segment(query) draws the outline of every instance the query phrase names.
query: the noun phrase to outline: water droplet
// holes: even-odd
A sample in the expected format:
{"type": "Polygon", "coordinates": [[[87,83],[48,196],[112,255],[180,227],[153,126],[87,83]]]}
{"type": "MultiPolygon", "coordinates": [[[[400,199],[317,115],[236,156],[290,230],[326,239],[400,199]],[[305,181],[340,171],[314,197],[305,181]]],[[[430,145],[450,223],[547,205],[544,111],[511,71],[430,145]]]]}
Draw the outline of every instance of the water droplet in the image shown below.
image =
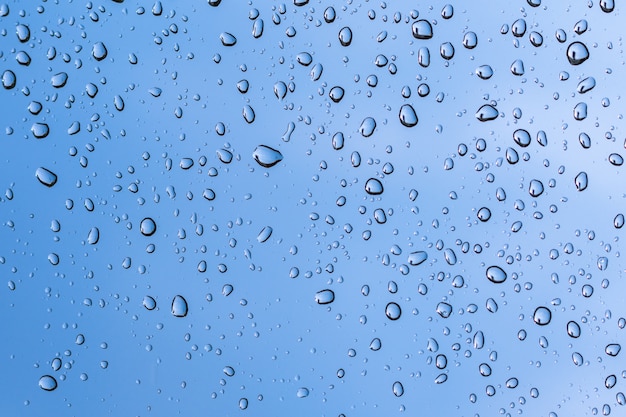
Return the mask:
{"type": "Polygon", "coordinates": [[[384,190],[383,187],[382,183],[378,179],[374,178],[369,178],[371,179],[368,179],[365,185],[365,190],[368,194],[373,195],[378,195],[382,194],[384,190]]]}
{"type": "Polygon", "coordinates": [[[103,42],[98,42],[93,45],[92,50],[92,55],[97,61],[101,61],[107,57],[108,52],[106,47],[103,42]]]}
{"type": "Polygon", "coordinates": [[[486,207],[482,207],[477,213],[477,215],[478,219],[482,222],[487,222],[491,217],[491,213],[490,209],[486,207]]]}
{"type": "Polygon", "coordinates": [[[575,182],[576,189],[579,191],[584,191],[588,186],[588,178],[587,174],[583,171],[578,174],[575,178],[574,182],[575,182]]]}
{"type": "Polygon", "coordinates": [[[335,9],[331,6],[326,8],[323,14],[325,19],[326,23],[333,23],[336,17],[336,13],[335,9]]]}
{"type": "Polygon", "coordinates": [[[446,382],[448,377],[447,374],[443,373],[441,373],[435,378],[434,382],[437,384],[442,384],[446,382]]]}
{"type": "Polygon", "coordinates": [[[519,382],[517,378],[512,377],[506,381],[506,387],[512,389],[516,388],[518,386],[519,382]]]}
{"type": "Polygon", "coordinates": [[[485,104],[480,107],[476,113],[475,116],[479,121],[483,122],[490,121],[496,119],[499,115],[498,111],[495,107],[491,105],[485,104]]]}
{"type": "Polygon", "coordinates": [[[484,335],[482,331],[478,331],[474,334],[473,341],[473,347],[476,349],[482,349],[484,346],[484,335]]]}
{"type": "Polygon", "coordinates": [[[15,87],[17,81],[16,76],[14,72],[10,70],[5,70],[2,75],[2,84],[5,89],[11,89],[15,87]]]}
{"type": "Polygon", "coordinates": [[[575,105],[575,106],[573,110],[573,116],[575,120],[579,121],[584,120],[587,116],[587,104],[584,102],[580,102],[575,105]]]}
{"type": "Polygon", "coordinates": [[[267,241],[270,237],[273,231],[272,227],[268,226],[265,226],[259,233],[257,237],[257,241],[261,243],[263,243],[267,241]]]}
{"type": "Polygon", "coordinates": [[[448,264],[449,265],[451,266],[456,264],[457,262],[457,258],[455,253],[453,249],[449,248],[446,248],[444,252],[444,258],[448,264]]]}
{"type": "Polygon", "coordinates": [[[343,148],[345,143],[345,139],[343,134],[342,132],[338,132],[333,135],[332,139],[332,143],[333,149],[338,150],[344,149],[343,148]]]}
{"type": "Polygon", "coordinates": [[[573,321],[569,321],[567,324],[567,332],[569,336],[573,338],[577,338],[581,336],[581,331],[580,327],[577,322],[573,321]]]}
{"type": "Polygon", "coordinates": [[[481,363],[479,366],[479,371],[480,373],[483,377],[487,377],[491,375],[492,371],[491,367],[486,363],[481,363]]]}
{"type": "Polygon", "coordinates": [[[454,10],[452,5],[451,4],[447,4],[442,8],[441,13],[442,18],[447,19],[445,20],[452,18],[453,16],[454,10]]]}
{"type": "Polygon", "coordinates": [[[526,21],[522,18],[521,18],[519,19],[518,19],[512,24],[511,29],[512,34],[516,37],[523,37],[526,31],[527,27],[526,21]]]}
{"type": "Polygon", "coordinates": [[[578,93],[583,94],[584,94],[592,90],[596,85],[596,81],[594,77],[588,77],[581,80],[578,84],[577,89],[578,93]]]}
{"type": "Polygon", "coordinates": [[[36,170],[35,175],[39,182],[44,185],[48,187],[53,187],[56,183],[58,178],[56,174],[49,170],[43,167],[41,167],[36,170]]]}
{"type": "Polygon", "coordinates": [[[521,147],[527,147],[531,142],[531,137],[528,131],[524,129],[518,129],[514,131],[513,136],[515,143],[521,147]]]}
{"type": "Polygon", "coordinates": [[[522,76],[525,72],[523,60],[517,59],[511,65],[510,69],[513,75],[520,76],[522,76]]]}
{"type": "Polygon", "coordinates": [[[449,303],[441,302],[437,304],[436,308],[436,312],[443,318],[447,318],[451,315],[452,311],[452,307],[449,303]]]}
{"type": "Polygon", "coordinates": [[[572,359],[573,363],[577,366],[582,366],[584,362],[584,360],[581,354],[577,352],[574,352],[572,355],[572,359]]]}
{"type": "Polygon", "coordinates": [[[440,54],[443,59],[448,60],[452,59],[454,56],[455,51],[453,45],[449,42],[445,42],[440,45],[440,54]]]}
{"type": "Polygon", "coordinates": [[[412,127],[418,124],[418,118],[416,113],[412,105],[408,104],[405,104],[401,106],[399,113],[399,119],[402,125],[408,127],[412,127]]]}
{"type": "Polygon", "coordinates": [[[223,45],[228,47],[233,46],[237,43],[237,40],[235,36],[227,32],[222,32],[219,37],[221,42],[223,45]]]}
{"type": "Polygon", "coordinates": [[[392,386],[392,390],[393,394],[397,397],[401,397],[404,393],[404,388],[401,382],[397,381],[395,382],[394,382],[392,386]]]}
{"type": "Polygon", "coordinates": [[[311,64],[313,59],[311,55],[307,52],[300,52],[296,57],[296,61],[300,64],[304,66],[307,66],[311,64]]]}
{"type": "Polygon", "coordinates": [[[391,302],[386,305],[385,312],[385,314],[389,320],[397,320],[400,318],[401,314],[401,310],[400,306],[396,303],[395,302],[391,302]]]}
{"type": "Polygon", "coordinates": [[[425,261],[427,260],[428,256],[427,252],[421,251],[417,251],[409,254],[408,259],[409,264],[413,266],[417,266],[421,264],[425,261]]]}
{"type": "Polygon", "coordinates": [[[145,236],[152,236],[156,231],[157,226],[153,219],[149,217],[147,217],[142,220],[140,224],[140,232],[145,236]]]}
{"type": "Polygon", "coordinates": [[[248,402],[249,403],[247,398],[241,398],[238,404],[240,409],[242,410],[246,410],[248,406],[248,402]]]}
{"type": "Polygon", "coordinates": [[[505,271],[501,268],[498,266],[493,265],[487,268],[486,272],[486,276],[488,279],[490,281],[497,284],[502,283],[507,279],[507,275],[505,271]]]}
{"type": "Polygon", "coordinates": [[[529,39],[532,45],[536,47],[540,47],[543,43],[543,36],[539,33],[535,31],[532,31],[529,35],[529,39]]]}
{"type": "Polygon", "coordinates": [[[258,19],[254,21],[252,28],[252,33],[253,37],[258,39],[259,38],[263,35],[264,27],[264,23],[263,19],[258,19]]]}
{"type": "Polygon", "coordinates": [[[567,49],[567,57],[571,65],[579,65],[586,61],[589,57],[589,52],[585,44],[581,42],[577,41],[570,44],[567,49]]]}
{"type": "Polygon", "coordinates": [[[362,122],[359,128],[359,131],[363,137],[368,137],[372,135],[376,127],[376,122],[373,118],[369,117],[366,117],[362,122]]]}
{"type": "MultiPolygon", "coordinates": [[[[490,79],[493,75],[494,73],[492,67],[489,65],[482,65],[478,67],[477,67],[475,71],[476,75],[478,75],[481,79],[486,80],[490,79]]],[[[497,109],[495,113],[496,113],[494,118],[498,116],[497,109]]]]}
{"type": "Polygon", "coordinates": [[[462,42],[463,46],[468,49],[474,49],[477,45],[478,41],[476,33],[472,31],[469,31],[464,34],[462,42]]]}
{"type": "Polygon", "coordinates": [[[617,344],[608,344],[605,348],[605,353],[610,356],[614,357],[618,355],[621,349],[621,345],[617,344]]]}
{"type": "Polygon", "coordinates": [[[329,289],[325,289],[320,291],[315,294],[315,299],[316,303],[321,305],[328,304],[332,303],[334,301],[335,297],[334,291],[333,291],[329,289]]]}
{"type": "Polygon", "coordinates": [[[178,317],[180,318],[185,317],[188,313],[188,306],[187,302],[184,297],[180,295],[176,295],[173,299],[171,307],[171,312],[174,317],[178,317]]]}
{"type": "Polygon", "coordinates": [[[334,86],[329,92],[329,96],[333,102],[337,103],[341,101],[344,96],[345,92],[343,88],[339,86],[334,86]]]}
{"type": "Polygon", "coordinates": [[[255,148],[252,156],[257,163],[263,167],[268,168],[272,167],[279,163],[283,159],[283,155],[277,150],[265,145],[260,145],[255,148]]]}
{"type": "Polygon", "coordinates": [[[242,110],[242,115],[245,121],[249,124],[253,123],[255,119],[255,113],[253,109],[250,105],[245,105],[242,110]]]}
{"type": "Polygon", "coordinates": [[[343,27],[339,32],[338,37],[341,44],[341,45],[345,47],[350,45],[352,41],[352,32],[350,28],[348,27],[343,27]]]}
{"type": "Polygon", "coordinates": [[[156,301],[153,297],[149,296],[145,296],[143,300],[143,305],[146,309],[150,311],[155,309],[157,305],[156,301]]]}
{"type": "Polygon", "coordinates": [[[611,153],[613,154],[610,154],[608,159],[611,164],[615,166],[620,166],[622,165],[624,161],[622,156],[621,155],[616,153],[611,153]]]}
{"type": "Polygon", "coordinates": [[[610,375],[606,377],[605,382],[605,386],[607,389],[611,389],[616,385],[617,381],[617,379],[615,375],[610,375]]]}
{"type": "Polygon", "coordinates": [[[308,397],[309,393],[309,389],[303,387],[298,389],[296,394],[298,398],[304,398],[308,397]]]}
{"type": "Polygon", "coordinates": [[[369,348],[373,351],[377,351],[381,349],[382,345],[381,340],[378,338],[374,338],[371,342],[369,348]]]}
{"type": "Polygon", "coordinates": [[[416,20],[418,21],[413,22],[412,27],[412,32],[413,36],[417,39],[429,39],[433,37],[433,30],[431,24],[426,20],[416,20]]]}
{"type": "Polygon", "coordinates": [[[38,139],[42,139],[48,136],[49,132],[49,128],[48,124],[44,123],[34,123],[31,127],[31,131],[34,137],[38,139]]]}
{"type": "Polygon", "coordinates": [[[100,237],[100,233],[98,228],[96,227],[92,227],[89,232],[87,240],[89,244],[94,245],[98,243],[100,237]]]}
{"type": "Polygon", "coordinates": [[[600,0],[599,3],[601,10],[606,13],[610,13],[614,10],[615,4],[614,0],[600,0]]]}
{"type": "Polygon", "coordinates": [[[543,192],[544,191],[544,187],[542,182],[534,179],[530,181],[529,188],[529,193],[532,197],[536,197],[540,196],[543,192]]]}
{"type": "Polygon", "coordinates": [[[625,220],[625,216],[621,213],[620,213],[615,216],[613,224],[616,229],[620,229],[624,226],[625,220]]]}
{"type": "Polygon", "coordinates": [[[67,73],[65,72],[60,72],[57,74],[53,75],[51,79],[50,78],[50,82],[54,88],[59,88],[64,87],[67,82],[67,73]]]}
{"type": "Polygon", "coordinates": [[[47,375],[43,375],[39,380],[39,387],[42,389],[46,391],[52,391],[56,389],[58,385],[56,380],[53,376],[47,375]]]}
{"type": "Polygon", "coordinates": [[[550,323],[552,315],[550,310],[548,308],[544,307],[537,307],[533,315],[533,321],[537,324],[541,326],[544,326],[550,323]]]}

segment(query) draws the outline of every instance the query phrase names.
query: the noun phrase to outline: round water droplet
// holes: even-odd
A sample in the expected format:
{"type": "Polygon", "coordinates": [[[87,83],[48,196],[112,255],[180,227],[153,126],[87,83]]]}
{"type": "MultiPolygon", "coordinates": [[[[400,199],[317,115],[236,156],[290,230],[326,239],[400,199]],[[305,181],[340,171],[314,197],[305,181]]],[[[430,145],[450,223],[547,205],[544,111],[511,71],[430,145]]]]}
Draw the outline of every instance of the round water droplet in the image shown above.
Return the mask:
{"type": "Polygon", "coordinates": [[[335,297],[334,291],[333,291],[329,289],[325,289],[320,291],[315,294],[315,300],[317,304],[322,304],[320,305],[328,304],[332,303],[334,301],[335,297]]]}
{"type": "Polygon", "coordinates": [[[176,295],[173,299],[171,307],[171,312],[173,316],[181,318],[186,316],[188,312],[188,306],[187,302],[184,297],[180,295],[176,295]]]}
{"type": "Polygon", "coordinates": [[[437,304],[436,308],[436,312],[443,318],[447,318],[451,315],[452,311],[452,307],[449,303],[441,302],[437,304]]]}
{"type": "Polygon", "coordinates": [[[272,167],[279,163],[283,159],[283,155],[277,150],[265,145],[260,145],[255,148],[252,156],[257,163],[263,167],[268,168],[272,167]]]}
{"type": "Polygon", "coordinates": [[[611,153],[613,154],[610,154],[608,159],[611,164],[615,166],[620,166],[622,165],[624,161],[622,156],[621,155],[616,153],[611,153]]]}
{"type": "Polygon", "coordinates": [[[617,379],[615,375],[610,375],[606,377],[605,382],[605,386],[607,389],[611,389],[616,385],[617,381],[617,379]]]}
{"type": "Polygon", "coordinates": [[[479,365],[479,371],[482,376],[487,377],[491,375],[492,371],[491,367],[486,363],[483,363],[479,365]]]}
{"type": "Polygon", "coordinates": [[[510,69],[512,74],[517,76],[521,76],[525,73],[524,64],[522,60],[519,59],[514,61],[511,65],[510,69]]]}
{"type": "Polygon", "coordinates": [[[490,209],[486,207],[482,207],[477,213],[477,215],[478,219],[482,222],[487,222],[491,217],[491,213],[490,209]]]}
{"type": "Polygon", "coordinates": [[[308,397],[309,393],[309,389],[303,387],[298,389],[296,394],[298,398],[304,398],[308,397]]]}
{"type": "Polygon", "coordinates": [[[624,226],[625,220],[625,216],[621,213],[620,213],[615,216],[613,224],[616,229],[620,229],[624,226]]]}
{"type": "Polygon", "coordinates": [[[145,236],[152,236],[156,231],[156,224],[152,218],[147,217],[142,220],[140,224],[140,232],[145,236]]]}
{"type": "Polygon", "coordinates": [[[581,336],[581,331],[580,327],[577,322],[573,321],[569,321],[566,328],[567,330],[568,335],[573,338],[577,338],[581,336]]]}
{"type": "Polygon", "coordinates": [[[246,410],[248,407],[248,403],[249,403],[247,398],[241,398],[239,401],[239,408],[242,410],[246,410]]]}
{"type": "Polygon", "coordinates": [[[615,3],[614,0],[600,0],[599,3],[601,10],[606,13],[612,13],[615,7],[615,3]]]}
{"type": "Polygon", "coordinates": [[[541,326],[544,326],[550,323],[551,319],[551,312],[548,308],[544,307],[537,307],[533,315],[533,321],[537,324],[541,326]]]}
{"type": "Polygon", "coordinates": [[[499,115],[498,111],[495,107],[491,105],[485,104],[479,108],[475,115],[478,120],[482,122],[490,121],[496,119],[499,115]]]}
{"type": "Polygon", "coordinates": [[[399,113],[399,119],[402,125],[408,127],[412,127],[418,124],[418,118],[416,113],[412,105],[408,104],[405,104],[401,106],[399,113]]]}
{"type": "Polygon", "coordinates": [[[417,39],[429,39],[433,37],[433,32],[432,25],[426,20],[416,20],[418,21],[413,22],[412,27],[412,32],[413,36],[417,39]]]}
{"type": "Polygon", "coordinates": [[[374,338],[371,342],[369,348],[373,351],[377,351],[381,349],[382,345],[381,340],[378,338],[374,338]]]}
{"type": "Polygon", "coordinates": [[[501,268],[498,266],[493,265],[487,268],[486,272],[486,276],[488,280],[492,282],[497,284],[502,283],[507,279],[507,275],[505,271],[501,268]]]}
{"type": "Polygon", "coordinates": [[[47,187],[51,187],[55,185],[58,179],[57,175],[51,171],[43,167],[41,167],[36,170],[35,175],[39,182],[47,187]]]}
{"type": "Polygon", "coordinates": [[[49,128],[48,124],[44,123],[34,123],[31,127],[31,131],[34,137],[38,139],[42,139],[48,136],[49,132],[49,128]]]}
{"type": "MultiPolygon", "coordinates": [[[[489,65],[483,65],[476,68],[475,72],[481,79],[486,80],[490,79],[493,75],[493,70],[491,66],[489,65]]],[[[497,110],[496,112],[496,118],[497,116],[497,110]]]]}
{"type": "Polygon", "coordinates": [[[516,388],[517,387],[519,383],[518,379],[513,377],[513,378],[508,379],[506,382],[506,387],[512,389],[516,388]]]}
{"type": "Polygon", "coordinates": [[[589,52],[585,44],[581,42],[577,41],[570,44],[567,49],[567,56],[568,60],[571,65],[579,65],[586,61],[589,57],[589,52]]]}
{"type": "Polygon", "coordinates": [[[58,385],[56,380],[53,376],[47,375],[45,375],[40,378],[39,383],[39,387],[44,390],[47,391],[52,391],[56,389],[58,385]]]}
{"type": "Polygon", "coordinates": [[[15,87],[17,81],[16,76],[14,72],[10,70],[5,70],[2,75],[2,84],[5,89],[11,89],[15,87]]]}
{"type": "Polygon", "coordinates": [[[296,61],[300,64],[304,66],[309,66],[312,62],[312,57],[309,53],[305,52],[300,52],[296,57],[296,61]]]}
{"type": "Polygon", "coordinates": [[[333,102],[337,103],[341,101],[344,96],[345,91],[342,87],[338,86],[332,87],[329,93],[329,96],[333,102]]]}
{"type": "Polygon", "coordinates": [[[97,61],[101,61],[106,58],[106,57],[108,53],[106,46],[102,42],[98,42],[93,45],[92,50],[92,55],[97,61]]]}
{"type": "Polygon", "coordinates": [[[352,32],[350,28],[348,27],[343,27],[339,32],[338,37],[341,44],[341,45],[345,47],[350,45],[352,41],[352,32]]]}
{"type": "Polygon", "coordinates": [[[524,129],[518,129],[514,131],[513,136],[515,143],[521,147],[528,147],[531,142],[531,137],[528,131],[524,129]]]}
{"type": "Polygon", "coordinates": [[[394,382],[392,386],[392,390],[393,394],[397,397],[401,397],[404,393],[404,388],[401,382],[397,381],[395,382],[394,382]]]}
{"type": "Polygon", "coordinates": [[[448,60],[452,59],[454,56],[455,51],[453,45],[449,42],[445,42],[440,45],[440,54],[443,59],[448,60]]]}
{"type": "Polygon", "coordinates": [[[469,31],[464,34],[462,42],[463,46],[468,49],[474,49],[477,45],[478,41],[476,33],[472,31],[469,31]]]}
{"type": "Polygon", "coordinates": [[[368,137],[372,135],[376,127],[376,122],[373,118],[369,117],[366,117],[362,122],[359,128],[359,131],[363,137],[368,137]]]}
{"type": "Polygon", "coordinates": [[[384,189],[382,184],[381,181],[375,178],[372,178],[368,179],[365,185],[365,190],[368,194],[373,195],[379,195],[383,193],[384,189]]]}
{"type": "Polygon", "coordinates": [[[575,120],[579,121],[584,120],[587,116],[587,104],[584,102],[580,102],[575,105],[575,106],[573,110],[573,116],[575,120]]]}
{"type": "Polygon", "coordinates": [[[401,310],[400,306],[396,303],[395,302],[391,302],[386,305],[385,312],[385,314],[389,320],[397,320],[400,318],[401,314],[401,310]]]}

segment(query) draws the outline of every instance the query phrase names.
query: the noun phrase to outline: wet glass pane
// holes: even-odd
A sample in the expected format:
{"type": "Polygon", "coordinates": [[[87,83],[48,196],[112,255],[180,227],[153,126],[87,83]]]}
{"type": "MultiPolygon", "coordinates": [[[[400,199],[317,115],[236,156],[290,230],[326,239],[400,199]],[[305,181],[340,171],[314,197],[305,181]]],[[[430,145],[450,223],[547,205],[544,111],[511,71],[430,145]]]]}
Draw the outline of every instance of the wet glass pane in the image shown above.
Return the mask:
{"type": "Polygon", "coordinates": [[[621,3],[607,0],[568,3],[520,0],[510,3],[414,3],[370,1],[133,1],[129,0],[5,2],[0,4],[0,275],[6,284],[0,291],[3,336],[0,355],[5,377],[0,408],[7,415],[295,415],[318,416],[395,415],[622,415],[626,404],[623,360],[625,265],[620,258],[624,222],[623,157],[625,151],[622,95],[625,85],[621,3]]]}

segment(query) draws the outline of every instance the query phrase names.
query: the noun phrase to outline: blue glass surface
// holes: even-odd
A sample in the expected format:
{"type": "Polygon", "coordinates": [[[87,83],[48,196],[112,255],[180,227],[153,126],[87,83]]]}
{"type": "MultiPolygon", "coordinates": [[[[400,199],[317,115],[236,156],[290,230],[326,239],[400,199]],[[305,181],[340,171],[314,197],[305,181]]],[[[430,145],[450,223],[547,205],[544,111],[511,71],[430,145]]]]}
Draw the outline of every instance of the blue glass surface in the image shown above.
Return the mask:
{"type": "Polygon", "coordinates": [[[0,289],[1,326],[0,363],[6,377],[0,393],[1,415],[240,415],[365,416],[369,415],[516,416],[623,415],[625,406],[624,327],[625,266],[620,259],[624,220],[622,98],[625,84],[621,5],[610,0],[569,3],[534,0],[507,2],[417,3],[366,1],[91,1],[60,0],[0,3],[0,275],[7,284],[0,289]]]}

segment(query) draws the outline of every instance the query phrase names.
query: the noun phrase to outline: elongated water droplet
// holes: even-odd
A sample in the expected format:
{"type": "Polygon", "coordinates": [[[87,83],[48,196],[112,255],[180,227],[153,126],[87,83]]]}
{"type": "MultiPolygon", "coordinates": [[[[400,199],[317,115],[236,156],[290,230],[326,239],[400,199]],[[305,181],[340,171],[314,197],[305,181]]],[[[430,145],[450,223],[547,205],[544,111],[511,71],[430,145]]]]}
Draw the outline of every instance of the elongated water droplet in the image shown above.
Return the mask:
{"type": "Polygon", "coordinates": [[[427,252],[421,251],[417,251],[409,254],[408,259],[409,264],[413,266],[417,266],[421,264],[425,261],[426,261],[428,257],[427,252]]]}
{"type": "Polygon", "coordinates": [[[418,124],[418,118],[416,113],[412,105],[408,104],[405,104],[401,106],[399,113],[399,119],[402,125],[408,127],[412,127],[418,124]]]}
{"type": "Polygon", "coordinates": [[[569,321],[566,327],[568,335],[573,338],[577,338],[581,336],[581,331],[580,327],[577,322],[573,321],[569,321]]]}
{"type": "Polygon", "coordinates": [[[43,167],[41,167],[36,170],[35,175],[39,182],[44,185],[48,187],[53,187],[56,183],[58,178],[56,174],[49,170],[43,167]]]}
{"type": "Polygon", "coordinates": [[[579,191],[584,191],[588,186],[588,177],[586,173],[587,172],[582,171],[576,176],[574,180],[576,188],[579,191]]]}
{"type": "Polygon", "coordinates": [[[328,304],[332,303],[334,301],[335,297],[334,291],[333,291],[329,289],[325,289],[320,291],[315,294],[315,300],[317,304],[322,304],[320,305],[328,304]]]}
{"type": "Polygon", "coordinates": [[[529,186],[529,194],[533,197],[538,197],[543,193],[544,189],[543,183],[540,181],[534,179],[530,181],[529,186]]]}
{"type": "Polygon", "coordinates": [[[397,397],[401,397],[404,393],[404,388],[401,382],[397,381],[395,382],[394,382],[392,386],[392,390],[393,394],[397,397]]]}
{"type": "Polygon", "coordinates": [[[272,167],[279,163],[283,159],[283,155],[277,150],[268,146],[264,145],[260,145],[255,148],[252,156],[257,163],[263,167],[268,168],[272,167]]]}
{"type": "Polygon", "coordinates": [[[94,245],[98,243],[100,237],[100,233],[98,227],[94,227],[90,229],[87,240],[89,244],[94,245]]]}
{"type": "Polygon", "coordinates": [[[107,57],[108,52],[106,47],[103,42],[98,42],[93,45],[92,50],[92,55],[97,61],[101,61],[107,57]]]}
{"type": "Polygon", "coordinates": [[[184,297],[180,295],[176,295],[173,299],[171,307],[171,312],[174,317],[178,317],[180,318],[185,317],[188,313],[188,306],[187,302],[184,297]]]}
{"type": "Polygon", "coordinates": [[[621,345],[614,343],[612,344],[608,344],[605,348],[605,353],[610,356],[614,357],[618,355],[621,349],[621,345]]]}
{"type": "Polygon", "coordinates": [[[401,310],[400,306],[396,303],[395,302],[391,302],[386,305],[385,312],[385,316],[386,314],[387,318],[394,321],[399,319],[401,315],[401,310]]]}
{"type": "Polygon", "coordinates": [[[273,231],[272,227],[269,226],[265,226],[259,233],[257,237],[257,241],[261,243],[263,243],[267,241],[271,236],[273,231]]]}
{"type": "Polygon", "coordinates": [[[488,280],[494,283],[498,284],[502,283],[507,279],[507,275],[505,271],[501,268],[498,266],[493,265],[487,268],[486,272],[486,276],[488,280]]]}
{"type": "Polygon", "coordinates": [[[373,118],[369,117],[366,117],[362,122],[359,128],[359,131],[363,137],[368,137],[372,135],[376,127],[376,122],[373,118]]]}
{"type": "Polygon", "coordinates": [[[341,44],[341,45],[345,47],[350,45],[352,41],[352,32],[350,28],[348,27],[343,27],[339,32],[338,37],[341,44]]]}
{"type": "Polygon", "coordinates": [[[490,121],[496,119],[499,115],[498,111],[495,107],[491,105],[485,104],[480,107],[476,113],[475,116],[479,121],[483,122],[490,121]]]}
{"type": "Polygon", "coordinates": [[[237,43],[237,40],[235,36],[227,32],[222,32],[219,37],[223,45],[228,47],[233,46],[237,43]]]}
{"type": "Polygon", "coordinates": [[[52,376],[48,375],[44,375],[39,379],[39,383],[38,383],[40,388],[46,391],[52,391],[56,389],[58,385],[56,379],[52,376]]]}

